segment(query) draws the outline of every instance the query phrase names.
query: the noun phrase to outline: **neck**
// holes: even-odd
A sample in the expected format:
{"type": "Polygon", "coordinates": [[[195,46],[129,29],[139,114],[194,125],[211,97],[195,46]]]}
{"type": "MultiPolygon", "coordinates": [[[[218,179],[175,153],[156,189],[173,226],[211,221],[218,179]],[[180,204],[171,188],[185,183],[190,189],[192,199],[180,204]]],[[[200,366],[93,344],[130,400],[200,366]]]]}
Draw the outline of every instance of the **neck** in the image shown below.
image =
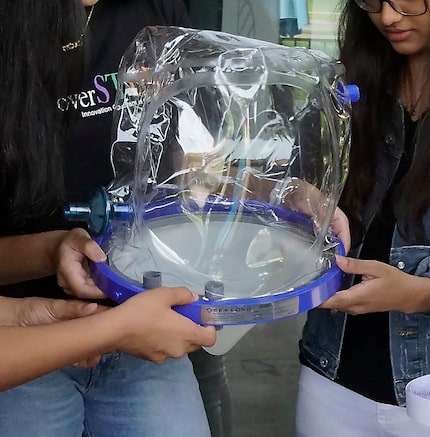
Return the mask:
{"type": "Polygon", "coordinates": [[[408,58],[408,67],[403,76],[400,91],[400,98],[406,108],[414,120],[420,118],[421,114],[430,108],[430,92],[428,92],[430,84],[430,60],[428,54],[424,55],[418,55],[408,58]]]}

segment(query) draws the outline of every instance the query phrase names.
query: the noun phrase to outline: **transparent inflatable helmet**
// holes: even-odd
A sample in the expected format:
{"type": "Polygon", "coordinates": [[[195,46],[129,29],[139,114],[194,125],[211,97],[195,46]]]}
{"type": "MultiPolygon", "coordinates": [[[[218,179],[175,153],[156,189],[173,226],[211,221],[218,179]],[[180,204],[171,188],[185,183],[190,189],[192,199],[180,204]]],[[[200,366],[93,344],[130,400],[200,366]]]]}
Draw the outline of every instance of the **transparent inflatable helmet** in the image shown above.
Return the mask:
{"type": "Polygon", "coordinates": [[[185,286],[202,296],[199,323],[227,326],[270,320],[301,312],[319,304],[337,290],[339,280],[325,294],[319,295],[322,277],[332,268],[339,243],[330,226],[345,177],[349,142],[350,110],[356,89],[344,83],[344,68],[341,63],[322,54],[303,48],[287,47],[218,32],[166,27],[149,27],[141,31],[124,55],[119,71],[119,88],[116,105],[116,137],[112,149],[112,161],[115,168],[115,178],[109,194],[132,204],[133,218],[124,234],[124,226],[115,226],[115,221],[101,243],[109,256],[109,268],[126,281],[142,287],[142,278],[151,278],[146,288],[158,285],[185,286]],[[274,302],[283,302],[299,290],[309,290],[312,296],[305,306],[275,308],[274,302]],[[239,303],[263,303],[270,311],[245,317],[239,303]],[[209,305],[216,301],[217,311],[209,305]]]}

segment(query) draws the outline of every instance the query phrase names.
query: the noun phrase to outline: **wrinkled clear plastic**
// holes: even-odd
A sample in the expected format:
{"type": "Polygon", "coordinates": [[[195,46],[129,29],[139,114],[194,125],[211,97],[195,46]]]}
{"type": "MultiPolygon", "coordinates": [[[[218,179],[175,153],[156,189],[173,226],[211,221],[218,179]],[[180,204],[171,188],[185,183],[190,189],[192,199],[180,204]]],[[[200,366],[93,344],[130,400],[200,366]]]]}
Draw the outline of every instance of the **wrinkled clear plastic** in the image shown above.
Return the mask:
{"type": "Polygon", "coordinates": [[[340,91],[344,89],[344,69],[341,63],[322,54],[303,48],[287,47],[218,32],[169,27],[149,27],[141,31],[125,54],[120,67],[116,108],[116,133],[111,155],[116,177],[110,189],[111,196],[133,202],[134,220],[128,235],[114,233],[107,248],[113,268],[132,281],[139,282],[146,271],[160,271],[163,285],[185,286],[202,295],[210,280],[223,284],[217,295],[206,290],[207,299],[240,298],[275,294],[294,289],[315,279],[330,266],[332,242],[330,225],[346,174],[349,142],[350,102],[340,91]]]}

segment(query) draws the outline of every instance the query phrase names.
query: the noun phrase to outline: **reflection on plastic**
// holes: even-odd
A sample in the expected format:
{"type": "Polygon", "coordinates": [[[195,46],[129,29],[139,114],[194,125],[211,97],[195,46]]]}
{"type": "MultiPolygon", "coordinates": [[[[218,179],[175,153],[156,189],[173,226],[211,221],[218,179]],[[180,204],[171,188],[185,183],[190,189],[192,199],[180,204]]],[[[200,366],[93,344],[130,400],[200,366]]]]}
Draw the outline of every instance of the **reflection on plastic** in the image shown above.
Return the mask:
{"type": "MultiPolygon", "coordinates": [[[[124,245],[102,246],[109,254],[110,266],[132,280],[140,283],[143,272],[162,269],[163,286],[186,286],[198,294],[203,294],[207,281],[221,281],[224,287],[224,298],[244,298],[278,293],[304,284],[314,279],[327,267],[327,261],[314,246],[311,236],[312,226],[305,226],[301,223],[278,220],[273,227],[255,213],[243,214],[228,231],[228,238],[225,237],[224,227],[232,225],[225,221],[227,213],[210,212],[210,219],[205,225],[204,232],[190,220],[187,214],[167,214],[168,207],[157,207],[157,218],[151,219],[124,245]]],[[[196,217],[203,221],[206,217],[196,217]]]]}

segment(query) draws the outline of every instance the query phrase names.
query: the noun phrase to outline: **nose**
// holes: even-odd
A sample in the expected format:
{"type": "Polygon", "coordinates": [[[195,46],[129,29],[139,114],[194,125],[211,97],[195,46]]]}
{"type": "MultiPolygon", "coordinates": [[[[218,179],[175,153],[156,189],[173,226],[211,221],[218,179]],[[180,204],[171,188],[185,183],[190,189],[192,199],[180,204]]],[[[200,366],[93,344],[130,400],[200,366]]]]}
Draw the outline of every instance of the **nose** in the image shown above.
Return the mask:
{"type": "Polygon", "coordinates": [[[402,19],[403,16],[398,12],[394,9],[388,1],[383,1],[382,4],[382,8],[380,14],[382,24],[388,26],[398,22],[402,19]]]}

